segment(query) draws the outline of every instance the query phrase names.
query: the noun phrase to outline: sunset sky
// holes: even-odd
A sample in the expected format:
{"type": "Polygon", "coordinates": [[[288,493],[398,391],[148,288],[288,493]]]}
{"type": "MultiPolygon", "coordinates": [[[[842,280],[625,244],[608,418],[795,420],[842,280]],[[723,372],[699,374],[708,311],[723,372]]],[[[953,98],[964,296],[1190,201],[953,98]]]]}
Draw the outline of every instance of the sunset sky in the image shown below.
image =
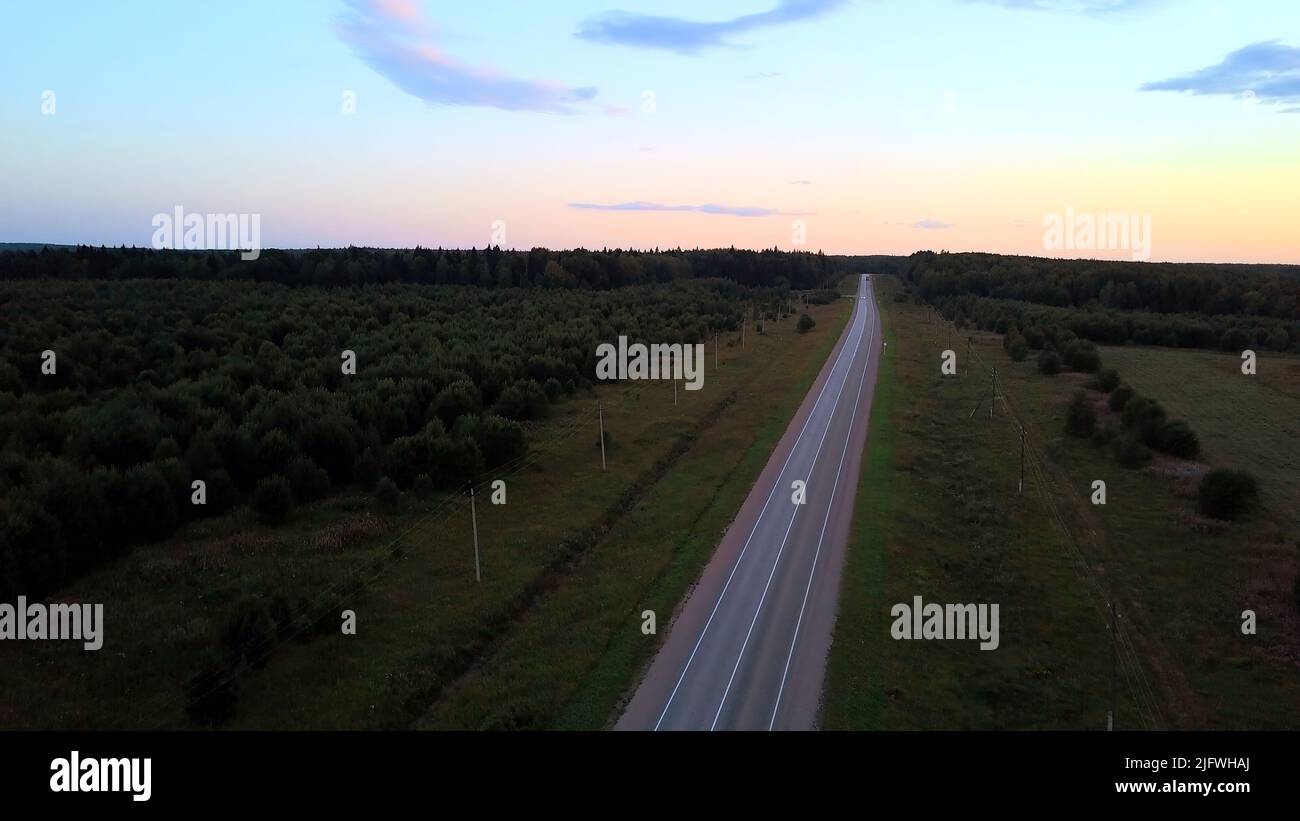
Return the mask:
{"type": "Polygon", "coordinates": [[[1121,0],[488,0],[456,3],[413,0],[239,0],[203,5],[156,0],[4,2],[0,59],[0,241],[149,245],[154,214],[173,211],[259,213],[264,246],[485,246],[501,220],[505,247],[792,247],[801,221],[807,249],[838,253],[907,253],[923,249],[1128,258],[1128,252],[1053,252],[1044,248],[1044,218],[1066,211],[1151,216],[1151,259],[1300,263],[1300,2],[1121,0]]]}

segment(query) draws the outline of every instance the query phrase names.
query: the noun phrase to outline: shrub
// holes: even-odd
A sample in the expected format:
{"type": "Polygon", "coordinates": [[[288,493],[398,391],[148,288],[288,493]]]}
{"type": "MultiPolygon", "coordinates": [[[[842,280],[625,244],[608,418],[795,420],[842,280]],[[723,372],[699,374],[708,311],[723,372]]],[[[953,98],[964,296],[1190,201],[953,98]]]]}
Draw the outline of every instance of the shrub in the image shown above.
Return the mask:
{"type": "Polygon", "coordinates": [[[1187,459],[1195,458],[1199,453],[1199,441],[1197,436],[1187,423],[1181,420],[1174,420],[1164,425],[1158,432],[1157,450],[1176,457],[1187,459]]]}
{"type": "Polygon", "coordinates": [[[536,381],[527,379],[518,381],[506,388],[498,398],[495,407],[495,412],[504,417],[517,420],[543,419],[548,413],[549,407],[545,392],[536,381]]]}
{"type": "Polygon", "coordinates": [[[266,524],[275,525],[284,521],[292,505],[292,495],[290,483],[284,476],[274,475],[261,480],[257,485],[252,497],[252,505],[259,518],[266,524]]]}
{"type": "Polygon", "coordinates": [[[265,657],[265,652],[280,632],[277,624],[265,602],[259,596],[246,596],[238,601],[228,615],[221,634],[222,644],[226,652],[226,659],[230,665],[236,667],[242,662],[254,666],[260,666],[265,657]]]}
{"type": "Polygon", "coordinates": [[[487,468],[496,468],[527,453],[527,443],[523,429],[518,423],[493,414],[483,416],[477,429],[477,441],[487,468]]]}
{"type": "Polygon", "coordinates": [[[1154,400],[1135,395],[1125,406],[1122,417],[1124,427],[1135,432],[1142,442],[1148,446],[1156,446],[1160,440],[1160,435],[1166,424],[1166,414],[1162,406],[1154,400]]]}
{"type": "Polygon", "coordinates": [[[804,313],[799,318],[796,328],[799,333],[806,333],[815,327],[816,323],[808,314],[804,313]]]}
{"type": "Polygon", "coordinates": [[[1118,437],[1118,432],[1115,426],[1111,425],[1104,425],[1096,428],[1093,433],[1091,439],[1092,443],[1099,447],[1111,444],[1118,437]]]}
{"type": "Polygon", "coordinates": [[[383,477],[378,482],[375,489],[375,497],[382,506],[390,510],[396,507],[400,498],[400,492],[396,484],[392,480],[387,477],[383,477]]]}
{"type": "Polygon", "coordinates": [[[318,467],[308,457],[297,457],[289,464],[288,477],[293,499],[303,502],[313,501],[324,497],[330,489],[330,478],[326,471],[318,467]]]}
{"type": "Polygon", "coordinates": [[[373,489],[381,474],[379,462],[371,449],[367,447],[356,460],[354,468],[354,474],[359,484],[367,490],[373,489]]]}
{"type": "Polygon", "coordinates": [[[1115,440],[1114,449],[1116,460],[1124,468],[1137,468],[1147,463],[1151,458],[1151,453],[1149,449],[1133,431],[1126,431],[1115,440]]]}
{"type": "Polygon", "coordinates": [[[1062,361],[1060,356],[1055,351],[1045,350],[1038,356],[1037,365],[1040,373],[1051,376],[1059,374],[1062,369],[1062,361]]]}
{"type": "Polygon", "coordinates": [[[1092,383],[1093,387],[1098,390],[1105,393],[1112,393],[1119,386],[1120,380],[1119,374],[1114,369],[1103,369],[1098,372],[1092,383]]]}
{"type": "Polygon", "coordinates": [[[434,484],[430,476],[426,473],[421,473],[416,476],[412,488],[414,493],[419,497],[426,498],[432,495],[434,491],[434,484]]]}
{"type": "Polygon", "coordinates": [[[1225,469],[1218,469],[1205,474],[1198,487],[1198,513],[1222,520],[1236,520],[1253,508],[1258,499],[1258,485],[1254,476],[1244,471],[1225,469]]]}
{"type": "Polygon", "coordinates": [[[1080,438],[1090,437],[1096,429],[1096,413],[1086,394],[1079,390],[1073,397],[1066,414],[1066,432],[1072,436],[1080,438]]]}
{"type": "Polygon", "coordinates": [[[1100,368],[1100,356],[1094,344],[1085,340],[1076,339],[1066,347],[1065,359],[1071,370],[1089,373],[1096,373],[1100,368]]]}
{"type": "Polygon", "coordinates": [[[1017,337],[1008,345],[1008,355],[1013,361],[1020,362],[1024,361],[1027,357],[1028,353],[1028,345],[1023,337],[1017,337]]]}
{"type": "Polygon", "coordinates": [[[1117,412],[1122,411],[1130,400],[1136,395],[1134,389],[1127,385],[1120,385],[1113,390],[1107,404],[1111,410],[1117,412]]]}

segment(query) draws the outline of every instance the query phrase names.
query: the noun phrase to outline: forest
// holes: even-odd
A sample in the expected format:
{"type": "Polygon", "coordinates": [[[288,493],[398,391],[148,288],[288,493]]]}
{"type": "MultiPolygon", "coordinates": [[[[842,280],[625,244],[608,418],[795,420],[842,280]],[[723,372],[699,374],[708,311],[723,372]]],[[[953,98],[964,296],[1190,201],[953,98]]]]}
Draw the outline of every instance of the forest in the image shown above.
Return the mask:
{"type": "Polygon", "coordinates": [[[546,416],[551,405],[593,385],[597,345],[623,335],[638,341],[703,342],[715,331],[738,330],[744,309],[787,304],[789,283],[817,283],[825,258],[726,251],[649,254],[334,251],[262,254],[266,264],[236,262],[237,255],[78,248],[0,254],[0,510],[0,597],[44,595],[132,546],[161,539],[191,519],[249,504],[266,523],[279,523],[292,509],[348,486],[456,489],[527,451],[529,422],[546,416]],[[443,270],[505,272],[497,287],[440,284],[443,270]],[[194,480],[204,482],[204,505],[194,504],[194,480]],[[535,287],[506,287],[518,279],[535,287]],[[736,277],[703,276],[731,270],[736,277]]]}
{"type": "Polygon", "coordinates": [[[1300,351],[1300,266],[1148,263],[1050,259],[982,254],[921,252],[910,257],[902,275],[949,318],[962,319],[988,330],[1010,323],[1022,328],[1062,325],[1078,336],[1102,344],[1141,344],[1240,351],[1250,347],[1277,352],[1300,351]]]}
{"type": "Polygon", "coordinates": [[[669,282],[685,279],[728,279],[745,286],[807,289],[829,286],[841,269],[822,253],[742,250],[737,249],[641,251],[623,250],[548,250],[510,251],[494,247],[467,250],[422,248],[394,250],[360,248],[299,250],[263,250],[257,260],[242,261],[236,251],[158,251],[140,248],[79,246],[0,252],[0,281],[33,279],[114,280],[135,279],[248,280],[293,286],[350,287],[380,283],[477,286],[486,288],[525,287],[604,289],[669,282]]]}

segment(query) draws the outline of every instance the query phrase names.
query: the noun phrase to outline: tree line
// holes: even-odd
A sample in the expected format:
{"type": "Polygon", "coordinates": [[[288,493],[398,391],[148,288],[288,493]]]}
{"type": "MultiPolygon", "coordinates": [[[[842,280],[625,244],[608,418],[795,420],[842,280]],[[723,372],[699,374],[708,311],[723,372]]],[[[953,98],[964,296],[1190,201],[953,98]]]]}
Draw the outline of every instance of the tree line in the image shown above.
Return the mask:
{"type": "Polygon", "coordinates": [[[492,247],[481,249],[382,249],[360,248],[293,250],[264,249],[256,260],[242,260],[236,251],[160,251],[142,248],[79,246],[0,252],[0,281],[33,279],[122,280],[137,278],[200,280],[248,280],[296,286],[349,287],[381,283],[471,285],[486,288],[527,287],[606,289],[690,279],[728,279],[746,286],[806,289],[829,286],[839,271],[831,258],[819,252],[750,251],[736,248],[650,251],[577,249],[562,251],[539,248],[521,252],[492,247]]]}

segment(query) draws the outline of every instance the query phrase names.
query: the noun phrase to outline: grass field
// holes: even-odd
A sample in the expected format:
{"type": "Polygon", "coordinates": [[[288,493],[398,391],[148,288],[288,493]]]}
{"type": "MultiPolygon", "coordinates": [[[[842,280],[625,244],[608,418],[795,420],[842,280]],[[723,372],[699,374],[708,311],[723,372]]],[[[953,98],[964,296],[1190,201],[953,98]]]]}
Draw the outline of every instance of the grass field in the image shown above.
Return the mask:
{"type": "MultiPolygon", "coordinates": [[[[1119,728],[1295,728],[1300,725],[1300,621],[1290,597],[1300,549],[1295,528],[1297,461],[1295,359],[1266,358],[1255,381],[1241,375],[1239,358],[1178,349],[1103,349],[1103,361],[1142,393],[1155,398],[1199,432],[1209,464],[1252,469],[1264,483],[1264,506],[1248,521],[1210,532],[1191,525],[1193,502],[1167,471],[1120,469],[1107,450],[1063,435],[1066,404],[1087,379],[1079,374],[1042,377],[1031,362],[1012,363],[994,334],[974,334],[974,351],[985,365],[999,368],[999,425],[987,422],[988,378],[939,378],[938,351],[948,345],[946,325],[930,324],[928,309],[883,298],[891,356],[885,361],[860,494],[831,662],[824,722],[827,727],[1104,727],[1109,696],[1109,634],[1103,602],[1115,601],[1120,627],[1119,728]],[[1022,602],[1020,623],[1003,617],[1004,642],[1018,638],[1020,658],[963,646],[943,647],[888,639],[888,606],[917,593],[933,600],[1022,602]],[[1018,467],[1017,423],[1024,423],[1030,445],[1029,496],[1014,496],[1018,467]],[[1248,608],[1258,613],[1258,635],[1242,635],[1241,614],[1248,608]],[[1092,481],[1107,482],[1107,505],[1090,504],[1092,481]],[[1016,694],[1013,708],[982,680],[991,679],[1016,694]],[[1059,564],[1053,558],[1077,548],[1083,562],[1059,564]],[[983,396],[978,414],[965,419],[983,396]]],[[[962,363],[965,344],[953,342],[962,363]]]]}
{"type": "Polygon", "coordinates": [[[1216,466],[1248,469],[1260,479],[1263,499],[1269,515],[1291,516],[1291,528],[1300,529],[1300,357],[1260,352],[1256,375],[1243,375],[1239,356],[1206,351],[1142,347],[1102,347],[1102,358],[1140,393],[1157,397],[1173,417],[1186,419],[1199,434],[1205,461],[1216,466]]]}
{"type": "MultiPolygon", "coordinates": [[[[940,376],[940,353],[948,345],[944,327],[929,323],[927,308],[894,299],[899,287],[891,278],[876,278],[887,346],[882,358],[827,678],[821,725],[835,729],[1103,728],[1109,706],[1109,640],[1104,618],[1077,579],[1078,570],[1062,548],[1031,477],[1023,495],[1018,495],[1018,437],[1000,407],[993,423],[988,418],[988,381],[980,376],[940,376]],[[937,603],[998,603],[1000,608],[1001,647],[986,652],[972,641],[895,641],[890,636],[890,607],[918,596],[937,603]]],[[[1132,709],[1125,693],[1120,712],[1132,709]]]]}
{"type": "Polygon", "coordinates": [[[677,406],[669,382],[610,385],[557,407],[551,419],[531,430],[532,456],[507,480],[507,502],[496,507],[482,494],[477,507],[483,581],[476,584],[468,503],[463,497],[406,498],[396,511],[384,512],[368,496],[343,496],[300,510],[286,527],[268,531],[244,512],[203,523],[84,577],[59,598],[109,602],[106,651],[89,655],[57,643],[8,649],[0,673],[0,724],[10,727],[186,727],[182,684],[206,648],[216,643],[219,615],[246,592],[301,594],[337,589],[337,603],[357,613],[357,635],[341,636],[336,615],[321,633],[276,643],[242,681],[233,727],[406,727],[426,715],[431,726],[601,726],[654,644],[640,633],[640,610],[658,609],[663,622],[702,566],[833,343],[848,314],[846,302],[809,308],[819,325],[807,335],[794,334],[792,319],[769,326],[769,335],[749,335],[747,351],[724,339],[717,371],[708,350],[705,389],[694,393],[679,388],[677,406]],[[595,412],[597,397],[604,404],[610,470],[602,473],[595,412]]]}

